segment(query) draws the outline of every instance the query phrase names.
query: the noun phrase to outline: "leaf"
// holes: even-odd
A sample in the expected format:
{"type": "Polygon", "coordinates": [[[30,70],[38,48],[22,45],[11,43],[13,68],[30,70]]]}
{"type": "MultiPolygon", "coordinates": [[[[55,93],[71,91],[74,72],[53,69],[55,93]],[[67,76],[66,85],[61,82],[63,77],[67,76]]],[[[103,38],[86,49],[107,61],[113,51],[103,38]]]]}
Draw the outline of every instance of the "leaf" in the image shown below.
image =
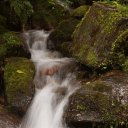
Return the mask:
{"type": "Polygon", "coordinates": [[[15,71],[20,74],[23,74],[24,72],[20,70],[15,71]]]}

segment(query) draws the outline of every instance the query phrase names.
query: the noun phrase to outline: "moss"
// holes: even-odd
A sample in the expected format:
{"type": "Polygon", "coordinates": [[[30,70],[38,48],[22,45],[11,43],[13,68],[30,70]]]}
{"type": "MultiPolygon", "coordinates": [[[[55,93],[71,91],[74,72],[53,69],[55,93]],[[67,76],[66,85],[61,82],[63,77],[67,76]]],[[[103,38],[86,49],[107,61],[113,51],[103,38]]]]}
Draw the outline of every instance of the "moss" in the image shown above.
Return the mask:
{"type": "Polygon", "coordinates": [[[51,33],[50,38],[54,43],[56,47],[56,49],[60,51],[65,55],[67,55],[69,52],[70,54],[70,52],[69,48],[70,50],[71,40],[72,40],[71,36],[75,28],[79,21],[80,20],[74,19],[70,18],[72,19],[64,20],[62,21],[54,32],[51,33]]]}
{"type": "Polygon", "coordinates": [[[2,51],[1,52],[3,55],[4,57],[15,56],[24,56],[25,54],[25,52],[23,48],[24,47],[24,43],[22,39],[18,36],[19,35],[13,32],[7,32],[3,33],[0,37],[0,47],[2,51]],[[3,54],[4,51],[6,53],[3,54]]]}
{"type": "Polygon", "coordinates": [[[73,10],[73,12],[71,14],[72,17],[80,18],[81,19],[85,14],[88,10],[89,8],[89,6],[83,5],[73,10]]]}
{"type": "Polygon", "coordinates": [[[7,99],[9,103],[9,104],[13,104],[17,102],[21,102],[21,99],[26,97],[23,96],[31,96],[32,94],[32,81],[34,73],[34,69],[33,65],[28,59],[24,58],[20,58],[16,57],[18,58],[10,58],[6,60],[6,62],[4,74],[5,83],[6,87],[6,91],[7,99]]]}
{"type": "MultiPolygon", "coordinates": [[[[119,45],[118,44],[119,48],[123,49],[126,53],[121,52],[117,51],[112,54],[112,46],[113,48],[117,39],[121,37],[124,39],[124,36],[121,36],[126,31],[127,31],[127,20],[128,12],[126,7],[115,3],[111,4],[111,5],[107,3],[103,2],[95,2],[90,8],[81,21],[77,26],[72,36],[73,38],[73,42],[71,48],[71,52],[73,57],[74,57],[83,64],[93,68],[98,71],[101,70],[107,71],[107,70],[112,68],[119,69],[119,66],[116,66],[115,63],[121,66],[122,63],[120,58],[125,58],[126,54],[127,54],[126,50],[127,48],[126,42],[125,45],[119,45]],[[114,56],[116,61],[115,62],[112,60],[112,56],[114,56]],[[115,56],[115,54],[118,54],[118,57],[115,57],[115,56]]],[[[124,44],[122,43],[120,42],[119,44],[124,44]]]]}
{"type": "Polygon", "coordinates": [[[124,63],[125,64],[122,64],[123,71],[128,72],[128,59],[126,59],[124,63]]]}
{"type": "Polygon", "coordinates": [[[71,40],[71,36],[75,28],[75,27],[79,21],[77,20],[71,19],[67,19],[69,20],[65,20],[61,22],[57,28],[57,30],[52,34],[56,35],[53,37],[57,40],[64,41],[62,42],[66,41],[70,41],[71,40]]]}
{"type": "Polygon", "coordinates": [[[112,87],[106,84],[108,83],[105,82],[100,80],[96,80],[98,81],[87,83],[85,87],[85,88],[89,88],[87,89],[100,92],[107,92],[107,93],[112,91],[112,87]]]}
{"type": "Polygon", "coordinates": [[[128,55],[127,48],[128,50],[128,30],[127,30],[123,32],[122,33],[116,40],[112,45],[111,54],[111,60],[113,63],[112,67],[113,66],[114,67],[118,67],[122,68],[122,66],[125,62],[126,59],[128,55]]]}
{"type": "Polygon", "coordinates": [[[86,57],[87,65],[89,65],[93,67],[95,67],[97,64],[97,58],[96,54],[92,51],[89,51],[86,57]]]}

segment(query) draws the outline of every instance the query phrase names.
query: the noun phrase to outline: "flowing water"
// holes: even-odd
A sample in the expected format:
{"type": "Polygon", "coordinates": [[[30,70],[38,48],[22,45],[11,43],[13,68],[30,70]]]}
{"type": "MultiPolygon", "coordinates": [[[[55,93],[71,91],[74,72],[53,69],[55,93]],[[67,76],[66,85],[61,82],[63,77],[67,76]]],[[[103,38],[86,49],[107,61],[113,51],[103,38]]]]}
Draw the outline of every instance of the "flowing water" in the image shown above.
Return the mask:
{"type": "Polygon", "coordinates": [[[31,59],[33,62],[35,66],[36,72],[34,80],[35,88],[36,92],[34,98],[30,107],[26,115],[21,124],[20,128],[67,128],[66,124],[64,123],[63,116],[65,108],[68,103],[69,96],[76,90],[78,86],[77,85],[78,83],[76,82],[74,72],[73,74],[74,68],[74,63],[73,59],[67,58],[63,58],[58,52],[54,51],[49,51],[47,48],[47,40],[50,33],[51,32],[39,31],[29,31],[25,33],[24,34],[25,38],[28,45],[29,50],[31,54],[31,59]]]}

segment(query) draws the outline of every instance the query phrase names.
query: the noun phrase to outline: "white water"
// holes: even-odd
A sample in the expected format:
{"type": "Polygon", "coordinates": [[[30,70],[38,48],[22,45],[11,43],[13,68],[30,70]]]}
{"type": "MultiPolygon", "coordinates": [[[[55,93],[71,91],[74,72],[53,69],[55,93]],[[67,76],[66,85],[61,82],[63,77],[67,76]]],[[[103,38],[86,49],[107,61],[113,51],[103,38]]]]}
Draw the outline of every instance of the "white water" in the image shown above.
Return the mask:
{"type": "Polygon", "coordinates": [[[50,34],[43,31],[30,31],[25,33],[24,33],[28,46],[29,49],[31,53],[31,58],[35,65],[36,72],[34,80],[35,88],[36,92],[32,103],[26,115],[21,124],[20,128],[67,128],[67,127],[63,120],[63,115],[65,108],[65,107],[68,103],[69,96],[77,89],[77,83],[74,76],[72,72],[73,66],[73,60],[68,58],[60,58],[60,54],[56,52],[49,51],[47,48],[47,39],[49,35],[50,34]]]}

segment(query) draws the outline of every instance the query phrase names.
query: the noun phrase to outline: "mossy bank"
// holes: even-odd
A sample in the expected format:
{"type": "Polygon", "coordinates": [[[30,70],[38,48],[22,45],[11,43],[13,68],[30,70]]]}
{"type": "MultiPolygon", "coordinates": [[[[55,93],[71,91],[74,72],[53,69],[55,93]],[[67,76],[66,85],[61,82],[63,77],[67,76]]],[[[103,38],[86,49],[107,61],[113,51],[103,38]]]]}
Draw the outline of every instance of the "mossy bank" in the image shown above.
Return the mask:
{"type": "Polygon", "coordinates": [[[33,77],[34,75],[34,67],[31,61],[25,58],[15,57],[12,58],[6,59],[6,62],[4,74],[5,84],[6,90],[5,90],[7,98],[7,103],[8,101],[9,106],[17,107],[18,108],[22,110],[20,111],[26,111],[27,108],[29,103],[30,103],[32,97],[34,93],[33,77]]]}

